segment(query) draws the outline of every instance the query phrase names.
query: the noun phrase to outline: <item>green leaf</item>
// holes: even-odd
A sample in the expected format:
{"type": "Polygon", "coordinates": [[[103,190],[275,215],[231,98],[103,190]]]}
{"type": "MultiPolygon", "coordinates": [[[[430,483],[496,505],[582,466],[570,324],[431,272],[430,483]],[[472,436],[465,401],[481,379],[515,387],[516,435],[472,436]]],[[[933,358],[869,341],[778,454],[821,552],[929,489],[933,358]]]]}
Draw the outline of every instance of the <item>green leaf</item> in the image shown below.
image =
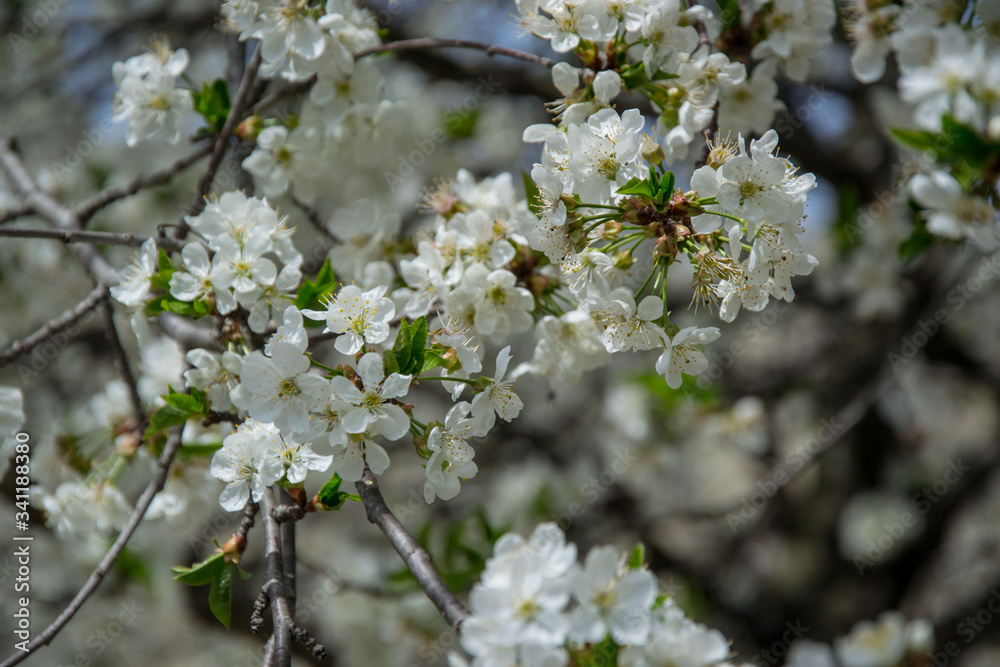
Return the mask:
{"type": "Polygon", "coordinates": [[[230,108],[230,101],[228,93],[228,85],[225,80],[218,78],[211,84],[205,82],[201,91],[191,91],[195,110],[202,115],[211,131],[218,132],[222,130],[228,116],[230,108]]]}
{"type": "Polygon", "coordinates": [[[180,566],[170,567],[174,575],[173,580],[191,586],[199,586],[207,584],[219,576],[223,567],[225,567],[224,554],[220,553],[215,553],[204,560],[190,567],[180,566]]]}
{"type": "MultiPolygon", "coordinates": [[[[314,280],[304,279],[293,303],[297,308],[302,309],[324,310],[326,307],[321,298],[331,294],[337,288],[337,281],[328,257],[314,280]]],[[[304,318],[304,324],[308,327],[324,326],[324,322],[304,318]]]]}
{"type": "Polygon", "coordinates": [[[445,129],[452,138],[461,139],[472,137],[475,132],[476,126],[481,114],[479,107],[471,110],[459,109],[449,111],[444,114],[444,123],[445,129]]]}
{"type": "Polygon", "coordinates": [[[190,416],[190,413],[170,405],[166,405],[156,410],[150,418],[149,424],[145,433],[145,437],[149,438],[161,430],[184,424],[190,416]]]}
{"type": "Polygon", "coordinates": [[[418,374],[424,373],[434,368],[446,365],[445,360],[440,352],[432,348],[424,350],[422,363],[418,374]]]}
{"type": "Polygon", "coordinates": [[[928,131],[899,128],[890,128],[890,132],[897,142],[907,147],[920,151],[933,150],[936,143],[940,137],[940,135],[928,131]]]}
{"type": "Polygon", "coordinates": [[[659,191],[669,198],[673,193],[675,181],[675,177],[672,171],[667,171],[661,180],[659,186],[659,191]]]}
{"type": "Polygon", "coordinates": [[[209,595],[209,606],[214,616],[229,630],[231,620],[231,601],[233,564],[225,564],[218,576],[212,580],[209,595]]]}
{"type": "Polygon", "coordinates": [[[393,373],[398,373],[400,369],[395,355],[392,350],[388,350],[383,353],[384,371],[387,376],[393,373]]]}
{"type": "Polygon", "coordinates": [[[537,216],[541,215],[542,211],[542,206],[539,189],[532,179],[529,173],[521,168],[521,174],[525,189],[527,205],[530,211],[537,216]]]}
{"type": "Polygon", "coordinates": [[[346,500],[344,493],[339,491],[342,481],[338,474],[334,473],[330,480],[324,484],[317,495],[318,502],[323,505],[323,508],[329,510],[336,510],[340,508],[346,500]]]}
{"type": "Polygon", "coordinates": [[[162,396],[167,404],[181,410],[195,414],[203,412],[205,406],[199,402],[198,398],[192,395],[173,392],[162,396]]]}
{"type": "Polygon", "coordinates": [[[590,645],[586,648],[581,650],[571,652],[572,663],[581,667],[613,667],[618,664],[618,646],[614,640],[607,636],[602,642],[590,645]]]}
{"type": "Polygon", "coordinates": [[[723,24],[724,29],[729,29],[739,25],[741,21],[741,13],[739,0],[717,0],[720,10],[720,18],[723,24]]]}
{"type": "Polygon", "coordinates": [[[194,443],[182,445],[179,451],[179,456],[188,458],[205,457],[209,457],[222,448],[223,442],[211,442],[209,443],[194,443]]]}
{"type": "Polygon", "coordinates": [[[636,195],[643,195],[652,199],[654,195],[653,187],[649,180],[642,180],[634,177],[616,191],[617,193],[627,195],[631,194],[636,195]]]}
{"type": "Polygon", "coordinates": [[[629,557],[628,564],[629,569],[639,569],[645,564],[645,549],[644,544],[640,542],[635,545],[629,557]]]}
{"type": "Polygon", "coordinates": [[[971,164],[982,164],[991,154],[991,146],[973,129],[959,122],[953,116],[945,114],[942,118],[942,132],[943,138],[947,143],[949,150],[939,152],[939,159],[948,159],[940,154],[948,151],[952,157],[951,161],[958,161],[963,160],[971,164]]]}
{"type": "Polygon", "coordinates": [[[250,579],[253,575],[252,573],[242,569],[237,564],[233,563],[233,568],[236,573],[241,579],[245,581],[250,579]]]}
{"type": "Polygon", "coordinates": [[[400,328],[392,348],[393,354],[396,360],[396,365],[401,371],[408,365],[410,357],[412,341],[411,340],[411,324],[405,319],[400,322],[400,328]]]}
{"type": "MultiPolygon", "coordinates": [[[[397,360],[402,374],[415,374],[420,372],[423,366],[423,362],[428,333],[428,326],[426,317],[422,316],[406,328],[406,333],[408,340],[406,344],[405,359],[397,354],[397,360]]],[[[406,324],[405,319],[401,324],[400,336],[402,334],[402,327],[406,324]]]]}

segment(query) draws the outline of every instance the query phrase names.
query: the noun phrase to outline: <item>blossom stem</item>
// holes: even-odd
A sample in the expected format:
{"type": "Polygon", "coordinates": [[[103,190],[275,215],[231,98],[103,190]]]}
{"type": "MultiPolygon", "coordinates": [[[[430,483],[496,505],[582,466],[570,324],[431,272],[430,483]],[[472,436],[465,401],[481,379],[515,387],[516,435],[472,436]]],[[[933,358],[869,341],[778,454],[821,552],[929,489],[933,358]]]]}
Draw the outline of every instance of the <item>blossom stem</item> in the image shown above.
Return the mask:
{"type": "Polygon", "coordinates": [[[714,215],[722,217],[736,221],[740,223],[742,228],[745,228],[746,222],[745,220],[736,216],[718,211],[704,210],[703,213],[708,214],[714,215]]]}
{"type": "Polygon", "coordinates": [[[319,362],[314,359],[310,356],[309,360],[311,365],[317,367],[330,373],[337,373],[337,371],[333,368],[319,362]]]}
{"type": "Polygon", "coordinates": [[[637,291],[634,298],[638,302],[641,294],[643,293],[648,286],[654,275],[660,273],[658,265],[654,265],[652,269],[642,285],[637,291]]]}

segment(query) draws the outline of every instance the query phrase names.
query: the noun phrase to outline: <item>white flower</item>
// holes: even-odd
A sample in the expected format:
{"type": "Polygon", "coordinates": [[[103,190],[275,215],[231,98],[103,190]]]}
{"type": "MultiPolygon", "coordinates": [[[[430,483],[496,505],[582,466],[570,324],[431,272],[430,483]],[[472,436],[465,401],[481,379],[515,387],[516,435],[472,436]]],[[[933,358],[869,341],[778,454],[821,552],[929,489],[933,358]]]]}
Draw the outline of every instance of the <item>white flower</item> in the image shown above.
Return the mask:
{"type": "Polygon", "coordinates": [[[479,470],[473,461],[474,451],[467,441],[471,437],[485,434],[478,429],[478,424],[475,420],[466,418],[471,408],[467,402],[455,404],[448,412],[443,426],[435,426],[428,435],[427,446],[432,453],[426,465],[426,481],[424,487],[424,495],[426,502],[431,503],[436,496],[448,501],[459,493],[461,487],[460,480],[473,478],[479,470]]]}
{"type": "Polygon", "coordinates": [[[154,238],[149,238],[141,245],[140,250],[131,263],[122,270],[118,284],[110,288],[111,296],[124,305],[132,307],[137,307],[143,305],[150,286],[150,277],[158,272],[158,250],[154,238]]]}
{"type": "Polygon", "coordinates": [[[547,315],[538,322],[536,329],[538,340],[530,366],[531,372],[548,377],[551,388],[555,391],[563,390],[579,382],[584,372],[597,368],[607,363],[609,358],[601,338],[601,328],[588,313],[578,310],[574,310],[557,317],[547,315]]]}
{"type": "Polygon", "coordinates": [[[651,321],[660,318],[663,314],[663,302],[660,297],[651,295],[644,298],[637,307],[631,291],[625,288],[614,289],[607,297],[595,295],[585,298],[581,304],[582,309],[604,324],[605,329],[601,336],[601,340],[608,352],[628,351],[633,348],[638,351],[651,349],[658,346],[663,334],[662,329],[651,321]]]}
{"type": "Polygon", "coordinates": [[[589,118],[586,125],[572,126],[566,136],[573,149],[571,153],[572,170],[577,182],[575,190],[586,203],[604,203],[610,199],[612,191],[625,184],[631,177],[638,176],[642,170],[639,134],[645,124],[639,110],[629,109],[619,117],[618,112],[612,109],[602,109],[589,118]]]}
{"type": "Polygon", "coordinates": [[[391,440],[397,440],[409,430],[410,420],[402,408],[389,401],[406,396],[413,376],[394,373],[385,378],[382,357],[378,353],[370,352],[361,357],[357,364],[357,372],[362,382],[363,390],[357,388],[353,382],[342,375],[331,379],[331,387],[336,397],[354,406],[343,416],[342,427],[347,434],[361,434],[367,431],[383,435],[391,440]]]}
{"type": "Polygon", "coordinates": [[[712,327],[706,328],[688,327],[681,330],[671,339],[665,337],[664,342],[668,344],[656,363],[656,371],[665,376],[668,385],[674,389],[679,388],[682,382],[681,372],[691,376],[701,375],[708,367],[708,362],[702,351],[693,346],[706,343],[717,339],[721,334],[718,328],[712,327]]]}
{"type": "Polygon", "coordinates": [[[389,466],[390,460],[384,448],[372,439],[372,434],[368,432],[358,433],[347,433],[342,429],[338,429],[331,432],[330,441],[334,451],[333,455],[332,468],[344,481],[355,482],[361,479],[366,463],[374,474],[381,474],[389,466]]]}
{"type": "Polygon", "coordinates": [[[936,170],[927,175],[917,173],[910,182],[910,190],[917,203],[929,210],[926,214],[928,231],[949,238],[959,238],[966,237],[974,240],[984,250],[995,250],[1000,244],[998,232],[996,212],[984,198],[964,193],[960,184],[954,177],[944,171],[936,170]]]}
{"type": "Polygon", "coordinates": [[[275,426],[248,419],[238,427],[237,431],[224,439],[222,448],[214,454],[210,467],[211,475],[227,484],[219,498],[220,505],[227,511],[240,511],[251,497],[255,502],[259,500],[263,489],[277,481],[273,469],[266,472],[262,469],[263,458],[279,445],[280,436],[275,426]]]}
{"type": "Polygon", "coordinates": [[[313,182],[321,171],[321,163],[318,157],[318,138],[312,128],[305,127],[290,131],[282,126],[271,126],[261,131],[257,138],[255,151],[243,160],[242,166],[253,175],[256,182],[266,196],[273,197],[283,194],[291,186],[294,195],[305,202],[312,202],[316,195],[313,182]]]}
{"type": "Polygon", "coordinates": [[[576,48],[581,38],[589,40],[597,39],[601,36],[598,20],[593,13],[595,3],[584,0],[573,0],[564,2],[549,2],[544,5],[549,17],[536,13],[527,14],[522,11],[527,29],[537,36],[551,40],[553,51],[566,52],[576,48]]]}
{"type": "Polygon", "coordinates": [[[270,450],[265,454],[261,467],[261,473],[264,477],[280,479],[285,476],[287,481],[294,484],[303,482],[309,470],[324,471],[328,469],[332,461],[332,456],[321,456],[315,453],[308,444],[299,443],[286,436],[279,436],[278,440],[270,450]]]}
{"type": "Polygon", "coordinates": [[[483,296],[476,302],[473,323],[476,330],[481,334],[504,337],[526,331],[530,328],[533,321],[530,313],[534,310],[534,298],[529,290],[516,285],[517,280],[515,275],[506,269],[497,269],[484,276],[480,274],[486,270],[484,266],[481,271],[470,269],[464,279],[471,284],[479,284],[483,296]]]}
{"type": "Polygon", "coordinates": [[[719,631],[695,623],[684,617],[679,613],[670,614],[653,625],[648,641],[644,646],[630,646],[623,652],[621,663],[626,667],[656,667],[660,665],[670,665],[674,667],[708,667],[717,665],[726,658],[730,650],[729,643],[719,631]]]}
{"type": "Polygon", "coordinates": [[[855,625],[848,636],[839,638],[835,642],[836,655],[843,667],[872,667],[897,664],[904,656],[906,649],[906,624],[904,616],[898,612],[885,612],[879,618],[878,622],[864,621],[855,625]]]}
{"type": "Polygon", "coordinates": [[[105,478],[99,478],[94,481],[70,481],[60,484],[52,495],[45,494],[41,489],[37,489],[47,517],[46,524],[55,529],[57,533],[64,537],[75,537],[86,536],[92,533],[106,534],[121,528],[129,518],[132,511],[120,490],[105,478]]]}
{"type": "Polygon", "coordinates": [[[112,72],[117,88],[112,100],[113,121],[128,121],[126,144],[132,148],[140,142],[159,137],[175,143],[180,139],[186,117],[194,109],[190,91],[175,87],[175,80],[186,67],[189,58],[185,49],[171,51],[165,43],[159,43],[153,52],[143,54],[113,65],[112,72]]]}
{"type": "Polygon", "coordinates": [[[509,422],[516,418],[523,407],[523,402],[513,390],[512,386],[518,380],[517,375],[504,379],[511,358],[510,346],[506,346],[497,354],[494,381],[473,399],[472,406],[473,417],[481,424],[481,429],[485,432],[492,428],[497,415],[509,422]]]}
{"type": "Polygon", "coordinates": [[[211,278],[211,264],[204,246],[196,242],[189,242],[182,248],[181,253],[184,266],[188,271],[175,271],[171,276],[169,284],[171,295],[182,301],[196,301],[214,293],[214,289],[211,278]]]}
{"type": "Polygon", "coordinates": [[[366,292],[353,285],[348,285],[343,287],[336,297],[330,300],[326,311],[303,310],[303,314],[313,320],[325,320],[327,324],[325,331],[341,334],[335,342],[335,349],[346,355],[353,355],[360,351],[364,345],[379,344],[388,338],[390,331],[389,323],[395,315],[395,306],[391,299],[384,297],[387,287],[380,286],[366,292]]]}
{"type": "Polygon", "coordinates": [[[645,642],[650,629],[650,609],[656,597],[657,589],[656,580],[647,569],[635,569],[621,570],[616,552],[612,547],[596,547],[589,552],[582,569],[577,567],[572,576],[574,594],[580,605],[571,615],[570,636],[576,640],[588,642],[599,642],[609,633],[617,644],[629,644],[645,642]]]}
{"type": "Polygon", "coordinates": [[[244,359],[240,381],[241,386],[248,395],[246,408],[250,416],[261,421],[272,422],[281,429],[294,433],[306,430],[309,424],[309,411],[319,411],[329,398],[330,386],[326,379],[309,373],[310,362],[300,349],[289,343],[279,342],[271,346],[270,355],[266,356],[259,351],[252,352],[244,359]]]}

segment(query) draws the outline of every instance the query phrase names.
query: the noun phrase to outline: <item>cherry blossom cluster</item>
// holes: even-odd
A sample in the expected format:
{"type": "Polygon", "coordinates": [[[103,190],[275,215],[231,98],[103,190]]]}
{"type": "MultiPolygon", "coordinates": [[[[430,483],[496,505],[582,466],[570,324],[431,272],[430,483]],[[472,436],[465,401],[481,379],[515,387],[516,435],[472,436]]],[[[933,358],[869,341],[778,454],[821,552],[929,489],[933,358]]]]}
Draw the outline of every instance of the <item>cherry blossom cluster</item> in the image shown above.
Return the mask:
{"type": "Polygon", "coordinates": [[[901,73],[898,84],[901,97],[913,106],[913,123],[921,130],[896,133],[902,143],[931,157],[933,161],[911,176],[908,185],[912,197],[923,209],[928,231],[948,239],[970,239],[987,252],[1000,247],[1000,229],[997,225],[997,171],[987,165],[1000,140],[1000,81],[996,75],[1000,65],[1000,43],[995,36],[1000,25],[1000,10],[995,3],[979,2],[967,9],[963,4],[906,1],[902,3],[853,3],[845,27],[855,44],[851,65],[856,78],[869,84],[883,77],[888,56],[893,53],[901,73]],[[970,162],[979,168],[981,161],[987,168],[969,170],[964,166],[970,162]]]}
{"type": "Polygon", "coordinates": [[[135,261],[124,269],[119,284],[112,288],[112,296],[124,305],[134,308],[147,306],[153,276],[169,281],[169,294],[178,301],[205,304],[204,315],[212,311],[224,316],[242,307],[249,311],[248,323],[253,332],[262,333],[273,315],[277,316],[288,304],[301,282],[301,257],[291,240],[293,229],[287,226],[287,219],[279,216],[266,200],[247,196],[239,191],[225,193],[207,204],[205,210],[196,216],[187,216],[186,223],[205,240],[205,244],[194,241],[186,243],[181,251],[181,264],[175,271],[171,264],[169,276],[163,276],[154,239],[146,240],[135,261]],[[279,272],[275,259],[283,265],[279,272]]]}
{"type": "Polygon", "coordinates": [[[557,52],[574,52],[584,66],[578,69],[562,62],[553,69],[554,83],[565,97],[552,105],[564,125],[578,124],[595,111],[609,106],[623,88],[636,91],[649,98],[658,113],[657,129],[665,136],[663,149],[669,162],[686,158],[690,146],[717,116],[718,125],[725,131],[762,134],[770,127],[775,112],[782,108],[774,78],[779,66],[792,80],[805,81],[811,61],[830,40],[836,18],[834,4],[828,0],[753,3],[747,7],[724,2],[725,10],[720,17],[701,5],[671,0],[644,2],[620,2],[609,0],[519,0],[520,21],[526,30],[549,41],[557,52]],[[742,61],[753,59],[750,68],[742,61]]]}
{"type": "Polygon", "coordinates": [[[593,547],[582,564],[577,561],[577,546],[566,543],[565,536],[554,523],[539,524],[527,540],[512,532],[501,537],[469,599],[473,616],[462,623],[462,647],[473,656],[472,667],[501,664],[513,664],[538,667],[588,663],[587,659],[600,655],[603,664],[617,664],[638,667],[680,664],[696,667],[733,667],[733,663],[725,662],[730,653],[729,641],[719,632],[689,620],[671,599],[658,595],[658,581],[641,562],[641,553],[630,557],[609,546],[593,547]]]}
{"type": "Polygon", "coordinates": [[[115,122],[127,121],[126,142],[130,148],[142,142],[157,138],[176,143],[180,140],[193,110],[191,91],[176,86],[176,79],[185,71],[190,57],[185,49],[171,50],[166,42],[156,41],[150,51],[113,65],[112,72],[117,89],[112,100],[112,117],[115,122]]]}
{"type": "Polygon", "coordinates": [[[760,140],[713,143],[706,164],[694,172],[689,191],[676,188],[673,173],[664,171],[658,144],[641,133],[643,122],[639,112],[631,109],[620,116],[614,109],[602,109],[580,124],[560,130],[550,125],[530,126],[525,132],[525,139],[544,141],[542,160],[530,174],[538,189],[537,222],[526,235],[530,245],[556,267],[568,295],[552,290],[565,303],[576,304],[582,313],[558,311],[543,325],[533,368],[559,381],[579,375],[570,369],[593,368],[605,361],[597,341],[607,353],[665,348],[656,365],[672,388],[680,386],[682,372],[692,375],[705,371],[705,359],[695,346],[718,338],[718,328],[678,328],[670,323],[665,278],[671,265],[680,258],[693,268],[694,303],[720,306],[720,318],[731,323],[741,308],[756,311],[765,307],[771,297],[791,301],[794,296],[790,281],[793,276],[809,274],[818,261],[802,249],[799,239],[807,193],[815,187],[815,176],[799,173],[787,159],[777,156],[777,133],[770,129],[760,140]],[[653,293],[642,296],[651,284],[653,293]]]}
{"type": "Polygon", "coordinates": [[[241,40],[260,39],[262,60],[261,73],[267,77],[279,76],[290,81],[302,81],[328,67],[350,75],[354,66],[353,53],[357,50],[378,44],[379,40],[374,16],[367,10],[359,8],[350,0],[329,0],[322,6],[302,0],[228,0],[222,4],[221,12],[228,28],[239,33],[241,40]]]}

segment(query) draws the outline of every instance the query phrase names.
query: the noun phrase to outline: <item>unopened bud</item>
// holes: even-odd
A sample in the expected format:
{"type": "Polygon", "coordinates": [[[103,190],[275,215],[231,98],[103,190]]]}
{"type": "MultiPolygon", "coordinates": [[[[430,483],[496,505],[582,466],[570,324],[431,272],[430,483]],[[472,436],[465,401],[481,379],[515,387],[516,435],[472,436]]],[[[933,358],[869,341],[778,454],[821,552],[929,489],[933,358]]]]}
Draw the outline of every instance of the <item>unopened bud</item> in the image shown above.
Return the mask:
{"type": "Polygon", "coordinates": [[[629,250],[625,250],[618,254],[617,254],[614,260],[613,265],[620,270],[625,271],[631,268],[635,264],[635,260],[629,250]]]}
{"type": "Polygon", "coordinates": [[[603,238],[606,240],[610,240],[616,238],[620,233],[622,229],[621,223],[615,221],[611,221],[603,224],[603,238]]]}
{"type": "Polygon", "coordinates": [[[220,549],[224,556],[224,561],[228,563],[238,563],[242,554],[245,550],[247,546],[247,541],[246,536],[240,533],[234,533],[220,549]]]}
{"type": "Polygon", "coordinates": [[[236,137],[245,142],[253,144],[263,127],[263,119],[259,116],[255,114],[239,123],[234,133],[236,137]]]}

